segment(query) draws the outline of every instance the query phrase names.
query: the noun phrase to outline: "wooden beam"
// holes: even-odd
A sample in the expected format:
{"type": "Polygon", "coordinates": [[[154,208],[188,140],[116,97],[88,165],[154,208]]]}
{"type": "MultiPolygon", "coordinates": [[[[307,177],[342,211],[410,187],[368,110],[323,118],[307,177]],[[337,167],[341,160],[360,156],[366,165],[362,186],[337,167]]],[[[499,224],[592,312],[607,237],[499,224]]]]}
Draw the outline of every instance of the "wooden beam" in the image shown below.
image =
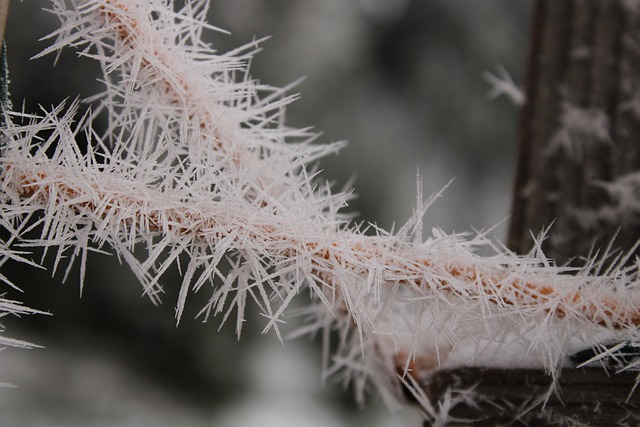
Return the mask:
{"type": "Polygon", "coordinates": [[[5,31],[8,15],[9,6],[10,0],[0,0],[0,39],[3,39],[5,31]]]}

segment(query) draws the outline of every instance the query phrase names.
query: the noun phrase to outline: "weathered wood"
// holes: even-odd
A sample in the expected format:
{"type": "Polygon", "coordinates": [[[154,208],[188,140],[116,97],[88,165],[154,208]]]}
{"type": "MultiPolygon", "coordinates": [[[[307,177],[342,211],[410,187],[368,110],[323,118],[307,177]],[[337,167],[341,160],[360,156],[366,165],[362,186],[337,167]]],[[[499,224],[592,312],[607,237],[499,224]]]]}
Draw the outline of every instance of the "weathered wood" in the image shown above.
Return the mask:
{"type": "Polygon", "coordinates": [[[606,247],[618,234],[614,247],[630,248],[640,236],[640,215],[631,215],[620,208],[621,203],[606,185],[640,168],[640,145],[637,137],[640,133],[640,10],[621,0],[579,0],[567,1],[539,0],[536,4],[536,19],[534,23],[526,86],[527,103],[521,115],[518,167],[508,245],[517,252],[524,253],[532,247],[531,232],[537,234],[552,224],[547,241],[543,245],[547,255],[562,263],[588,256],[592,249],[606,247]]]}
{"type": "MultiPolygon", "coordinates": [[[[527,253],[533,245],[531,234],[537,235],[551,225],[543,250],[559,264],[583,262],[583,258],[613,242],[613,246],[629,252],[640,239],[640,181],[629,180],[628,193],[621,197],[611,183],[640,170],[640,2],[617,0],[535,0],[525,85],[526,102],[520,113],[519,149],[512,215],[508,239],[508,246],[517,253],[527,253]]],[[[630,394],[638,378],[637,372],[616,373],[599,368],[563,369],[553,390],[553,379],[541,370],[463,368],[438,372],[422,387],[434,404],[448,395],[459,402],[450,409],[447,426],[469,425],[472,420],[474,426],[520,425],[526,426],[640,426],[640,392],[630,394]]]]}
{"type": "Polygon", "coordinates": [[[8,15],[8,12],[10,0],[0,0],[0,41],[4,38],[4,34],[8,15]]]}
{"type": "MultiPolygon", "coordinates": [[[[473,404],[457,404],[449,412],[449,427],[468,425],[492,427],[499,426],[636,426],[640,425],[640,393],[631,394],[636,378],[635,374],[616,374],[600,369],[564,369],[553,389],[553,378],[541,370],[527,369],[508,370],[498,369],[465,368],[438,372],[425,386],[425,390],[434,402],[443,399],[447,392],[453,400],[462,399],[471,392],[473,404]]],[[[425,423],[425,427],[430,427],[430,423],[425,423]]]]}

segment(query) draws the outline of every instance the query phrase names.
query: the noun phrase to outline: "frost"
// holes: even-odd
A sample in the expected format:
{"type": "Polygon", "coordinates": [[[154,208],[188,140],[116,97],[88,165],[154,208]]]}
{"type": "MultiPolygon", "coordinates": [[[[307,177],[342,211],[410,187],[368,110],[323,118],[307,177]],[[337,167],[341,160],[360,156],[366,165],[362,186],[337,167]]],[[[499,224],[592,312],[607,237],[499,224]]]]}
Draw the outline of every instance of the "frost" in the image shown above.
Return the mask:
{"type": "Polygon", "coordinates": [[[612,182],[595,182],[594,184],[605,189],[613,203],[600,208],[596,212],[596,216],[601,220],[607,223],[620,225],[637,224],[639,220],[638,215],[640,212],[640,173],[635,172],[627,174],[619,177],[612,182]]]}
{"type": "Polygon", "coordinates": [[[487,71],[482,75],[491,86],[488,96],[492,99],[502,96],[506,96],[514,105],[519,106],[525,105],[526,97],[522,89],[515,84],[511,76],[503,66],[498,66],[496,72],[492,73],[487,71]]]}
{"type": "Polygon", "coordinates": [[[549,140],[548,155],[561,150],[578,161],[582,160],[585,147],[590,145],[611,144],[610,129],[609,119],[604,111],[596,107],[583,108],[575,105],[568,101],[564,101],[561,106],[560,122],[558,128],[549,140]]]}
{"type": "Polygon", "coordinates": [[[582,209],[576,209],[572,212],[574,220],[581,228],[586,230],[600,228],[603,224],[616,229],[623,227],[636,225],[639,223],[640,205],[640,173],[636,172],[632,172],[618,177],[611,182],[597,180],[592,182],[593,186],[603,189],[608,197],[608,202],[597,208],[588,210],[582,209]]]}
{"type": "Polygon", "coordinates": [[[637,0],[620,0],[620,2],[626,12],[630,14],[636,14],[640,13],[640,2],[637,0]]]}
{"type": "Polygon", "coordinates": [[[570,56],[572,59],[579,60],[585,60],[589,59],[592,55],[592,53],[591,48],[587,45],[583,45],[585,46],[578,46],[574,48],[571,52],[570,56]]]}
{"type": "MultiPolygon", "coordinates": [[[[285,109],[296,97],[287,90],[259,83],[251,78],[248,65],[259,44],[254,42],[227,53],[219,53],[201,41],[203,31],[220,31],[204,22],[208,1],[193,0],[176,11],[172,1],[94,0],[72,1],[52,0],[53,10],[61,19],[61,28],[51,35],[52,45],[43,55],[69,46],[101,63],[106,90],[90,99],[94,110],[81,113],[78,100],[37,114],[11,113],[4,133],[8,143],[3,151],[0,201],[6,228],[22,247],[40,246],[55,254],[54,271],[78,263],[83,281],[86,259],[94,251],[108,251],[123,260],[138,278],[146,295],[156,304],[161,300],[164,273],[177,264],[182,275],[175,319],[181,321],[190,293],[207,290],[210,297],[199,316],[233,322],[240,336],[247,304],[255,304],[265,318],[264,332],[272,331],[283,340],[282,322],[295,315],[305,323],[295,335],[320,334],[324,341],[324,375],[340,375],[362,401],[372,385],[391,406],[400,400],[402,385],[411,384],[427,415],[437,417],[415,385],[437,369],[454,364],[511,366],[522,361],[555,373],[576,345],[591,345],[602,339],[637,340],[640,321],[637,264],[628,267],[624,255],[608,267],[591,259],[582,269],[554,266],[540,250],[541,236],[530,254],[520,257],[482,234],[448,234],[436,228],[426,240],[422,235],[422,218],[437,194],[424,201],[419,189],[413,216],[394,233],[373,227],[369,235],[344,212],[352,192],[336,192],[313,170],[316,161],[339,150],[344,144],[318,144],[310,131],[286,126],[285,109]],[[97,114],[107,114],[109,127],[105,135],[96,134],[91,125],[97,114]],[[289,311],[292,299],[310,294],[308,305],[289,311]],[[336,349],[328,347],[332,332],[340,336],[336,349]],[[85,150],[75,142],[80,134],[90,142],[85,150]],[[37,238],[27,239],[25,230],[42,230],[37,238]],[[494,255],[478,256],[479,251],[488,249],[494,255]]],[[[567,104],[563,120],[565,133],[571,138],[578,132],[607,136],[600,111],[582,110],[567,104]]],[[[560,145],[573,149],[573,140],[558,139],[560,145]]]]}
{"type": "MultiPolygon", "coordinates": [[[[4,293],[0,293],[0,319],[10,316],[18,317],[35,314],[47,314],[45,313],[25,306],[20,302],[6,298],[4,293]]],[[[16,262],[25,263],[37,267],[37,265],[24,257],[24,251],[19,251],[12,249],[6,241],[0,240],[0,267],[10,262],[16,262]]],[[[0,350],[5,347],[14,347],[26,349],[33,348],[38,346],[28,342],[0,335],[0,350]]],[[[21,289],[0,273],[0,281],[4,286],[21,292],[21,289]]],[[[3,325],[0,323],[0,334],[5,332],[3,325]]],[[[9,224],[4,224],[5,229],[9,224]]]]}

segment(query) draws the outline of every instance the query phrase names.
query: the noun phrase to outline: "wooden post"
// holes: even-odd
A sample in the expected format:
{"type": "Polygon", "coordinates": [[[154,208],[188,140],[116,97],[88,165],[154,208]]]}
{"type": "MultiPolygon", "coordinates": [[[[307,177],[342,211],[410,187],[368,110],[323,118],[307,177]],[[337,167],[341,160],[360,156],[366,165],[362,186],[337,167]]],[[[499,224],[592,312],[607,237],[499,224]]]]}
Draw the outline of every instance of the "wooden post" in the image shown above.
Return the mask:
{"type": "Polygon", "coordinates": [[[535,234],[550,226],[549,236],[543,246],[547,255],[562,264],[588,256],[593,248],[604,248],[618,235],[612,246],[626,250],[632,247],[640,236],[640,211],[628,200],[621,200],[610,184],[640,169],[640,14],[640,6],[632,7],[633,2],[618,0],[537,0],[526,80],[527,101],[521,112],[517,173],[508,243],[515,252],[526,253],[532,246],[531,231],[535,234]]]}
{"type": "Polygon", "coordinates": [[[4,35],[8,14],[9,4],[10,0],[0,0],[0,40],[4,39],[4,35]]]}
{"type": "MultiPolygon", "coordinates": [[[[629,252],[640,239],[640,178],[637,184],[632,174],[640,171],[640,2],[617,0],[535,0],[525,87],[527,100],[521,111],[517,172],[508,242],[510,249],[525,254],[533,245],[532,237],[551,225],[543,247],[546,254],[560,264],[584,262],[584,258],[609,245],[629,252]]],[[[637,378],[637,372],[615,373],[615,369],[564,369],[553,393],[549,393],[553,379],[540,370],[514,370],[470,368],[440,371],[422,386],[434,403],[448,395],[454,398],[464,396],[463,390],[473,389],[473,403],[458,403],[449,413],[451,419],[447,426],[470,425],[457,420],[475,420],[473,426],[517,425],[528,426],[560,426],[569,425],[592,426],[640,425],[640,392],[631,393],[637,378]],[[546,401],[544,406],[534,403],[546,401]]]]}

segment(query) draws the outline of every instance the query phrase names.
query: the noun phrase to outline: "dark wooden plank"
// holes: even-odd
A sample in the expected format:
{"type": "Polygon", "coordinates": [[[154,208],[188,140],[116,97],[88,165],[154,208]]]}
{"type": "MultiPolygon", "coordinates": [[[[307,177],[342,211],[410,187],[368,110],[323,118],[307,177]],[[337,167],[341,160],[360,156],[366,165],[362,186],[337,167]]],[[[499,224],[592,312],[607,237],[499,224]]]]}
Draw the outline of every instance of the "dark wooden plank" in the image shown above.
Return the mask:
{"type": "Polygon", "coordinates": [[[640,391],[632,394],[637,378],[637,373],[627,373],[616,374],[600,368],[564,369],[556,382],[542,370],[530,369],[514,369],[462,368],[440,371],[434,375],[424,389],[434,404],[449,392],[454,399],[472,390],[473,404],[459,403],[450,410],[449,417],[452,421],[446,426],[467,425],[470,421],[475,426],[492,426],[503,425],[526,426],[609,426],[640,425],[640,391]]]}

